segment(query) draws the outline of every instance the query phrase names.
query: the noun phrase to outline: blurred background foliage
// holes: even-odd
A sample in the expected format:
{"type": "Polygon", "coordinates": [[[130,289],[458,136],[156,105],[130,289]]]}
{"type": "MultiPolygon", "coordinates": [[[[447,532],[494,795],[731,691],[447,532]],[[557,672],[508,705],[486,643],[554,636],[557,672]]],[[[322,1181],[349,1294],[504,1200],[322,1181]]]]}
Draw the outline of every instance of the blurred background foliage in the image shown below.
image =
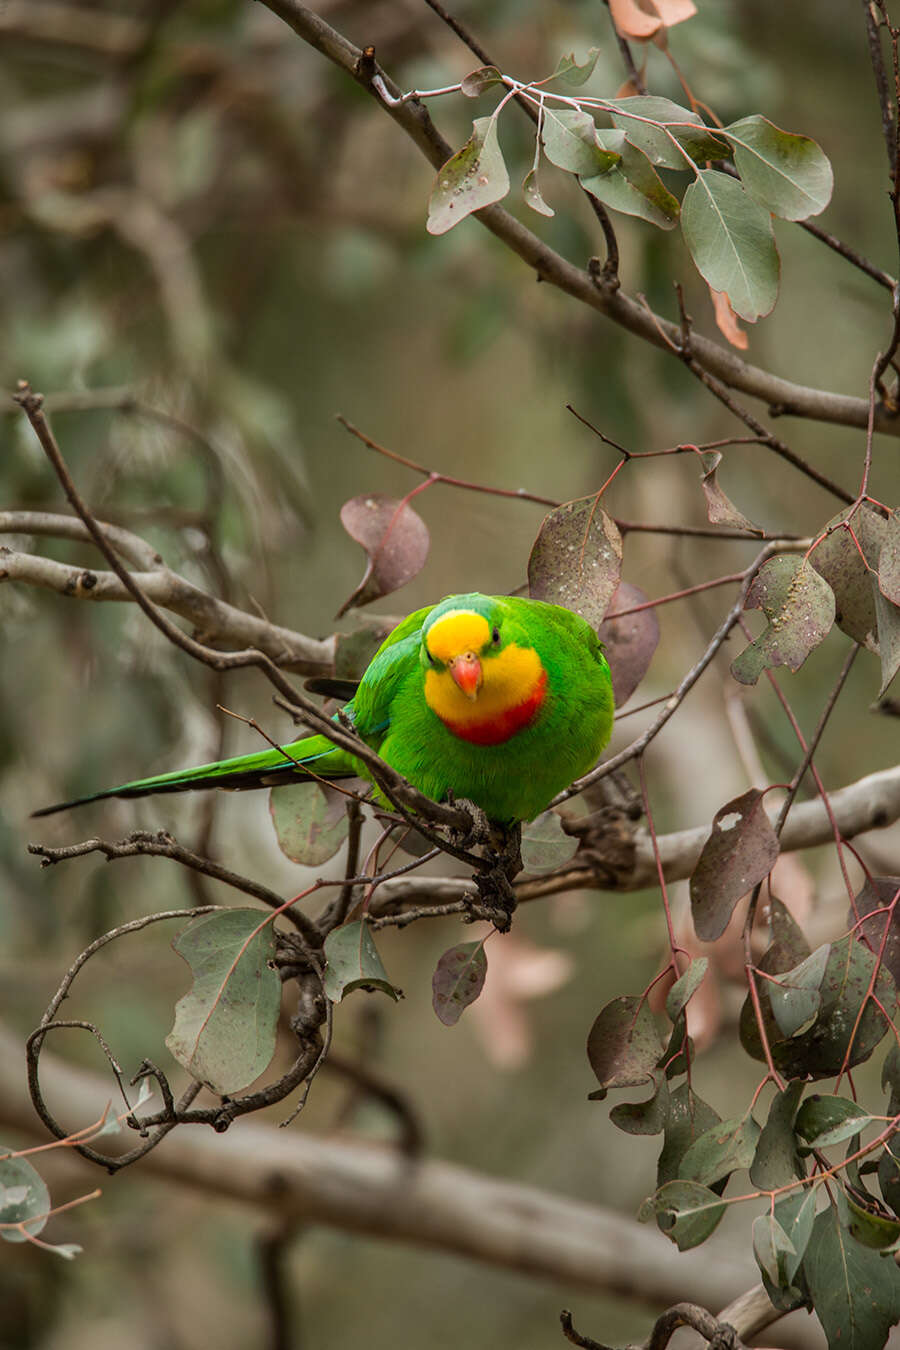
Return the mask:
{"type": "MultiPolygon", "coordinates": [[[[424,233],[431,169],[373,102],[251,0],[9,1],[0,8],[0,387],[24,377],[58,401],[53,423],[75,478],[98,515],[141,532],[182,575],[285,626],[322,636],[362,571],[363,557],[339,526],[340,503],[363,490],[404,494],[416,477],[367,451],[334,421],[340,411],[384,446],[460,477],[565,499],[597,489],[617,459],[564,409],[567,403],[635,451],[741,433],[733,419],[675,362],[542,284],[471,219],[440,240],[424,233]]],[[[32,826],[27,813],[51,799],[255,745],[253,733],[215,712],[219,700],[283,737],[286,720],[252,672],[218,679],[174,651],[130,606],[82,604],[10,584],[0,587],[0,995],[8,1022],[23,1034],[33,1027],[73,954],[106,927],[149,910],[191,903],[197,888],[177,868],[147,860],[110,865],[91,859],[42,873],[24,847],[162,826],[288,895],[309,876],[278,854],[264,796],[114,803],[32,826]]],[[[459,930],[440,922],[383,934],[383,959],[407,998],[397,1008],[357,995],[337,1016],[337,1046],[365,1056],[412,1098],[434,1154],[633,1212],[652,1184],[656,1142],[618,1135],[590,1091],[583,1039],[601,1003],[651,976],[664,946],[657,895],[590,895],[539,903],[518,915],[506,988],[487,1019],[473,1011],[450,1033],[430,1013],[430,971],[459,930]]],[[[4,1248],[0,1265],[0,1339],[5,1347],[261,1345],[266,1321],[256,1264],[257,1217],[143,1182],[139,1168],[108,1186],[101,1201],[57,1220],[57,1236],[87,1249],[72,1267],[24,1248],[4,1248]]],[[[897,265],[883,144],[860,16],[838,0],[794,4],[700,0],[698,17],[671,32],[671,48],[694,91],[726,121],[754,112],[819,140],[835,164],[837,188],[823,225],[889,270],[897,265]]],[[[308,1345],[541,1347],[558,1342],[559,1289],[342,1234],[310,1230],[290,1246],[291,1297],[308,1345]]],[[[889,296],[796,226],[777,224],[784,279],[776,312],[750,332],[749,360],[799,382],[864,397],[873,358],[891,330],[889,296]]],[[[703,823],[753,775],[734,733],[748,724],[769,781],[785,781],[798,757],[791,730],[767,686],[740,693],[727,673],[731,644],[648,757],[651,796],[659,830],[703,823]]],[[[437,486],[416,501],[433,537],[426,569],[379,612],[401,614],[451,591],[508,591],[521,584],[542,508],[437,486]]],[[[563,52],[602,47],[589,91],[612,95],[624,78],[601,0],[460,0],[456,7],[503,69],[523,79],[547,76],[563,52]]],[[[77,1013],[100,1022],[125,1066],[157,1057],[185,974],[160,927],[120,945],[84,974],[77,1013]]],[[[323,0],[317,8],[407,88],[448,84],[478,64],[419,0],[323,0]]],[[[829,496],[755,445],[729,449],[720,478],[740,510],[767,529],[811,533],[836,512],[829,496]]],[[[878,661],[862,655],[817,758],[826,783],[835,787],[896,760],[893,726],[867,713],[878,688],[878,661]]],[[[710,303],[678,239],[617,216],[624,286],[673,318],[677,278],[700,331],[715,335],[710,303]]],[[[747,565],[756,544],[629,534],[623,574],[653,597],[747,565]]],[[[631,465],[617,479],[606,506],[625,520],[706,523],[696,463],[683,456],[631,465]]],[[[732,591],[661,608],[662,642],[638,700],[666,693],[701,652],[732,591]]],[[[59,488],[23,419],[0,419],[0,507],[62,510],[59,488]]],[[[547,167],[541,182],[556,218],[526,221],[575,264],[603,250],[596,220],[569,180],[547,167]]],[[[735,1000],[727,989],[709,1024],[723,1031],[698,1062],[695,1085],[723,1113],[730,1093],[749,1094],[758,1072],[733,1047],[735,1000]]],[[[785,420],[776,430],[822,470],[855,491],[865,442],[858,431],[785,420]]],[[[345,1119],[342,1083],[323,1074],[296,1129],[391,1133],[380,1108],[364,1104],[345,1119]]],[[[837,630],[785,688],[809,732],[847,648],[837,630]]],[[[647,1334],[647,1308],[583,1296],[577,1320],[608,1341],[647,1334]]],[[[817,850],[787,883],[827,901],[840,895],[831,850],[817,850]]],[[[500,126],[506,161],[526,172],[531,128],[510,108],[500,126]]],[[[878,440],[872,494],[897,504],[896,440],[878,440]]],[[[454,146],[467,139],[473,104],[450,97],[431,111],[454,146]]],[[[92,1173],[53,1161],[46,1170],[63,1194],[95,1185],[92,1173]]],[[[670,66],[649,50],[652,91],[682,97],[670,66]]],[[[97,562],[90,549],[46,540],[47,556],[97,562]]],[[[94,1048],[73,1042],[67,1053],[99,1068],[94,1048]]],[[[640,714],[619,728],[614,747],[636,734],[640,714]]],[[[872,846],[888,860],[895,831],[872,846]]]]}

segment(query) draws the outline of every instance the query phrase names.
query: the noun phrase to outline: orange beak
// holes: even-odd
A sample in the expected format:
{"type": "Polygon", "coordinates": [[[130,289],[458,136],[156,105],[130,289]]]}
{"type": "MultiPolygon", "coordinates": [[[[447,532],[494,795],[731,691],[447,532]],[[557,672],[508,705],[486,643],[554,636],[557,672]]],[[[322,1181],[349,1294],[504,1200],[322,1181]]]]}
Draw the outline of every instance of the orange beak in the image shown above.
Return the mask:
{"type": "Polygon", "coordinates": [[[481,662],[473,651],[468,651],[452,658],[448,663],[448,669],[455,683],[467,698],[474,701],[482,684],[483,676],[481,662]]]}

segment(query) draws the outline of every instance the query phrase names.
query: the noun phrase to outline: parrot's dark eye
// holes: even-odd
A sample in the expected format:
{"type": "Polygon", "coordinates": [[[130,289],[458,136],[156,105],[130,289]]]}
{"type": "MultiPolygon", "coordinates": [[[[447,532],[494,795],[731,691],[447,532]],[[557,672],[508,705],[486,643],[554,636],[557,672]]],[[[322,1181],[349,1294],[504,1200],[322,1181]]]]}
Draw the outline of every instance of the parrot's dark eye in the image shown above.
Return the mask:
{"type": "Polygon", "coordinates": [[[492,641],[494,645],[499,645],[501,637],[500,630],[495,626],[492,631],[492,641]]]}

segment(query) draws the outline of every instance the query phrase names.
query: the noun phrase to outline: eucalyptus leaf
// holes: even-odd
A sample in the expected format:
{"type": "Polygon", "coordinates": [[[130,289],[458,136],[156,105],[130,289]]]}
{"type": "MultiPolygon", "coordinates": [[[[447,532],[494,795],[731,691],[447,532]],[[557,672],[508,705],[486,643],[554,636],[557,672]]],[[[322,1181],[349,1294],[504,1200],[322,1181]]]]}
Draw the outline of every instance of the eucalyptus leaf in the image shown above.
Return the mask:
{"type": "Polygon", "coordinates": [[[598,628],[619,585],[622,559],[622,539],[615,522],[600,506],[595,496],[566,503],[550,512],[543,521],[529,558],[528,569],[530,597],[562,605],[585,618],[593,627],[598,628]]]}
{"type": "Polygon", "coordinates": [[[712,1190],[696,1182],[688,1180],[675,1180],[665,1184],[641,1206],[638,1217],[645,1222],[655,1213],[660,1228],[683,1252],[701,1244],[711,1235],[725,1212],[725,1203],[712,1190]]]}
{"type": "Polygon", "coordinates": [[[444,952],[438,962],[432,979],[433,1006],[438,1018],[447,1026],[455,1025],[465,1008],[477,999],[483,988],[487,972],[487,960],[484,950],[484,940],[459,944],[444,952]]]}
{"type": "Polygon", "coordinates": [[[678,200],[666,187],[655,171],[649,159],[642,151],[626,140],[622,132],[597,132],[598,143],[619,155],[619,161],[602,173],[578,178],[582,187],[598,200],[615,210],[644,219],[663,229],[673,229],[678,222],[681,209],[678,200]]]}
{"type": "Polygon", "coordinates": [[[543,874],[562,866],[573,858],[578,848],[578,840],[564,831],[562,821],[558,813],[553,810],[548,810],[522,826],[521,853],[523,869],[531,874],[543,874]]]}
{"type": "Polygon", "coordinates": [[[561,109],[545,105],[541,130],[541,138],[547,158],[559,168],[585,178],[608,172],[621,158],[615,151],[602,148],[598,142],[596,124],[588,113],[580,109],[561,109]]]}
{"type": "Polygon", "coordinates": [[[473,121],[473,133],[466,145],[446,162],[439,171],[429,199],[427,229],[433,235],[443,234],[473,212],[502,199],[509,191],[509,177],[499,144],[496,119],[489,117],[473,121]]]}
{"type": "Polygon", "coordinates": [[[644,152],[654,165],[670,169],[683,170],[690,166],[682,150],[696,163],[731,159],[732,151],[728,142],[705,126],[698,114],[662,97],[645,95],[608,100],[607,104],[614,125],[625,132],[629,142],[644,152]]]}
{"type": "Polygon", "coordinates": [[[827,157],[816,142],[807,137],[785,132],[760,115],[753,115],[721,129],[720,135],[733,143],[735,165],[746,188],[760,203],[777,216],[790,220],[802,220],[820,213],[829,203],[833,187],[833,172],[827,157]]]}
{"type": "Polygon", "coordinates": [[[836,607],[834,592],[818,571],[800,556],[782,556],[767,560],[755,577],[746,598],[745,609],[761,608],[769,622],[766,628],[731,664],[731,671],[735,679],[744,684],[754,684],[766,668],[786,666],[793,671],[798,670],[812,650],[824,640],[834,623],[836,607]]]}
{"type": "Polygon", "coordinates": [[[750,197],[738,181],[718,171],[701,169],[684,194],[681,219],[685,241],[698,270],[711,287],[726,294],[735,312],[750,323],[770,312],[777,299],[780,268],[769,212],[750,197]]]}
{"type": "Polygon", "coordinates": [[[339,1002],[349,993],[357,989],[376,990],[383,992],[396,1001],[401,995],[389,979],[379,956],[368,923],[353,921],[333,930],[325,940],[324,951],[327,962],[324,979],[324,992],[332,1002],[339,1002]]]}
{"type": "MultiPolygon", "coordinates": [[[[28,1235],[37,1236],[45,1226],[51,1205],[49,1190],[41,1176],[26,1158],[10,1156],[0,1159],[0,1224],[23,1224],[24,1229],[5,1227],[0,1228],[0,1237],[11,1243],[20,1243],[28,1240],[28,1235]]],[[[0,1154],[8,1151],[5,1145],[0,1144],[0,1154]]]]}

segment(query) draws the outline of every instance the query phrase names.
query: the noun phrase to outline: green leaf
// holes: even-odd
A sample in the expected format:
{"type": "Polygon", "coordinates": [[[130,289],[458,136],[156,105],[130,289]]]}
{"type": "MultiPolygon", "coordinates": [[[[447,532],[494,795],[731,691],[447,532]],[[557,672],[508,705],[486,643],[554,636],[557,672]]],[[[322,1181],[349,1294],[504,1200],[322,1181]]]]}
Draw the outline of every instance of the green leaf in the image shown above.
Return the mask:
{"type": "Polygon", "coordinates": [[[487,972],[487,960],[484,950],[484,941],[458,944],[442,954],[434,973],[432,983],[434,1011],[444,1025],[451,1026],[456,1024],[465,1008],[477,999],[483,988],[487,972]]]}
{"type": "Polygon", "coordinates": [[[773,1098],[767,1120],[760,1134],[749,1173],[752,1184],[761,1190],[774,1190],[804,1175],[804,1168],[799,1155],[794,1130],[794,1120],[804,1088],[802,1081],[793,1081],[773,1098]]]}
{"type": "Polygon", "coordinates": [[[542,195],[538,184],[536,167],[532,167],[525,176],[522,185],[522,189],[525,202],[531,209],[544,216],[551,217],[555,215],[554,209],[547,204],[542,195]]]}
{"type": "Polygon", "coordinates": [[[813,1230],[817,1205],[816,1187],[810,1186],[786,1195],[776,1202],[774,1210],[775,1215],[786,1234],[793,1248],[793,1255],[787,1257],[785,1263],[785,1274],[788,1285],[794,1281],[798,1273],[813,1230]]]}
{"type": "Polygon", "coordinates": [[[503,82],[501,73],[495,66],[487,65],[476,69],[463,78],[460,87],[462,94],[470,98],[477,98],[486,90],[503,82]]]}
{"type": "Polygon", "coordinates": [[[269,809],[280,849],[291,861],[313,867],[325,862],[336,854],[347,837],[348,823],[346,810],[347,798],[343,793],[315,782],[300,782],[272,789],[269,799],[269,809]]]}
{"type": "Polygon", "coordinates": [[[675,1180],[665,1184],[641,1206],[638,1217],[643,1223],[656,1213],[660,1228],[683,1252],[701,1244],[711,1235],[725,1212],[726,1205],[712,1190],[693,1181],[675,1180]]]}
{"type": "Polygon", "coordinates": [[[900,1220],[886,1209],[876,1198],[865,1191],[845,1183],[844,1194],[848,1212],[848,1230],[853,1238],[864,1246],[879,1251],[893,1247],[900,1238],[900,1220]]]}
{"type": "Polygon", "coordinates": [[[737,1170],[749,1168],[753,1160],[761,1129],[751,1115],[719,1122],[703,1133],[687,1150],[679,1165],[679,1175],[683,1178],[697,1181],[709,1187],[737,1170]]]}
{"type": "Polygon", "coordinates": [[[773,1213],[757,1216],[752,1225],[752,1242],[754,1255],[762,1272],[778,1287],[783,1287],[791,1283],[786,1275],[787,1264],[796,1254],[793,1244],[773,1213]]]}
{"type": "Polygon", "coordinates": [[[692,960],[689,966],[670,988],[666,1000],[666,1012],[671,1021],[675,1022],[705,977],[708,966],[708,958],[702,957],[692,960]]]}
{"type": "Polygon", "coordinates": [[[703,848],[690,879],[690,896],[695,931],[702,941],[714,941],[722,935],[739,900],[771,871],[779,852],[778,840],[763,807],[763,795],[758,789],[751,789],[722,806],[713,819],[711,833],[703,848]]]}
{"type": "Polygon", "coordinates": [[[900,1317],[900,1272],[895,1264],[854,1241],[842,1223],[833,1205],[815,1219],[803,1265],[803,1269],[816,1312],[828,1339],[829,1350],[877,1350],[884,1344],[889,1330],[900,1317]]]}
{"type": "Polygon", "coordinates": [[[561,818],[555,810],[547,810],[522,827],[521,856],[524,871],[535,874],[550,872],[571,860],[577,851],[578,840],[564,831],[561,818]]]}
{"type": "MultiPolygon", "coordinates": [[[[0,1224],[24,1224],[26,1232],[12,1228],[0,1228],[0,1236],[8,1242],[17,1243],[28,1241],[26,1233],[35,1236],[44,1229],[51,1206],[49,1191],[43,1179],[27,1159],[20,1157],[8,1157],[0,1159],[0,1224]]],[[[0,1153],[9,1151],[6,1146],[0,1144],[0,1153]]]]}
{"type": "Polygon", "coordinates": [[[434,235],[443,234],[471,213],[502,199],[509,191],[509,178],[499,145],[496,122],[493,117],[474,119],[473,133],[466,145],[446,162],[439,171],[428,204],[427,231],[434,235]]]}
{"type": "Polygon", "coordinates": [[[165,1042],[175,1059],[196,1079],[224,1096],[245,1087],[264,1071],[273,1057],[281,998],[281,981],[274,967],[275,932],[264,910],[244,908],[219,911],[199,917],[173,940],[173,949],[191,966],[193,986],[176,1004],[174,1025],[165,1042]]]}
{"type": "MultiPolygon", "coordinates": [[[[820,990],[821,1004],[819,1014],[810,1029],[788,1038],[780,1031],[766,999],[760,1000],[763,1020],[774,1064],[781,1073],[790,1078],[825,1078],[867,1060],[888,1029],[884,1016],[872,999],[866,999],[870,981],[875,970],[876,958],[864,944],[849,936],[832,944],[820,990]],[[858,1017],[864,998],[866,1002],[862,1015],[858,1017]]],[[[765,1059],[751,999],[747,996],[740,1016],[740,1038],[748,1054],[761,1061],[765,1059]]],[[[784,973],[783,966],[794,966],[796,958],[774,943],[759,961],[759,968],[769,974],[784,973]]],[[[896,1002],[896,988],[889,973],[881,967],[875,982],[875,995],[889,1013],[896,1002]]]]}
{"type": "Polygon", "coordinates": [[[614,125],[625,132],[629,142],[644,152],[654,165],[682,171],[690,166],[676,146],[681,146],[696,163],[732,158],[732,150],[728,142],[706,128],[698,114],[662,97],[652,96],[634,96],[606,101],[614,125]]]}
{"type": "Polygon", "coordinates": [[[359,988],[367,990],[380,990],[396,1001],[401,994],[389,980],[376,948],[370,929],[365,922],[354,921],[332,931],[325,940],[324,948],[327,964],[324,979],[324,992],[331,1001],[340,1002],[345,995],[359,988]]]}
{"type": "Polygon", "coordinates": [[[797,1114],[795,1125],[796,1132],[807,1141],[810,1148],[823,1148],[849,1138],[871,1123],[871,1115],[852,1100],[836,1096],[813,1094],[804,1101],[797,1114]]]}
{"type": "Polygon", "coordinates": [[[682,204],[682,226],[687,246],[700,273],[712,288],[726,293],[735,312],[751,323],[771,311],[777,298],[780,268],[769,212],[752,199],[736,179],[715,170],[700,170],[685,192],[682,204]]]}
{"type": "Polygon", "coordinates": [[[829,203],[833,187],[833,172],[827,157],[816,142],[806,137],[783,131],[761,116],[753,115],[723,128],[721,134],[733,144],[735,165],[746,188],[762,205],[779,217],[790,220],[802,220],[820,213],[829,203]]]}
{"type": "Polygon", "coordinates": [[[564,504],[550,512],[543,521],[529,558],[528,569],[529,590],[531,597],[561,605],[581,615],[594,627],[598,628],[619,584],[622,558],[622,539],[615,522],[600,508],[596,495],[564,504]]]}
{"type": "Polygon", "coordinates": [[[602,1088],[636,1086],[652,1080],[662,1047],[655,1023],[646,1002],[635,996],[620,996],[605,1005],[595,1020],[588,1037],[587,1053],[590,1064],[602,1088]]]}
{"type": "Polygon", "coordinates": [[[581,186],[593,196],[614,210],[645,219],[663,229],[672,229],[677,223],[680,213],[680,204],[659,178],[646,155],[626,140],[621,132],[597,132],[598,143],[621,156],[619,162],[606,172],[588,177],[580,177],[581,186]]]}
{"type": "Polygon", "coordinates": [[[654,1135],[663,1131],[668,1117],[669,1107],[669,1094],[666,1076],[658,1072],[655,1076],[656,1087],[653,1095],[644,1102],[632,1103],[619,1103],[610,1110],[610,1121],[620,1129],[627,1133],[637,1135],[654,1135]]]}
{"type": "Polygon", "coordinates": [[[660,1186],[678,1176],[682,1159],[695,1140],[719,1121],[718,1114],[685,1083],[678,1086],[670,1095],[668,1116],[665,1127],[663,1148],[658,1159],[657,1185],[660,1186]]]}
{"type": "Polygon", "coordinates": [[[599,48],[591,47],[584,62],[580,64],[576,61],[574,52],[560,57],[556,68],[550,79],[560,81],[569,87],[579,87],[584,84],[593,72],[600,52],[599,48]]]}
{"type": "Polygon", "coordinates": [[[579,176],[588,178],[608,172],[621,158],[618,153],[601,147],[597,140],[597,129],[592,117],[580,109],[556,109],[545,105],[541,133],[541,138],[547,158],[558,167],[579,176]]]}
{"type": "Polygon", "coordinates": [[[786,666],[794,672],[802,665],[811,651],[824,640],[831,628],[835,617],[835,597],[829,585],[811,565],[799,556],[782,556],[767,560],[754,579],[747,596],[745,609],[762,608],[769,622],[763,633],[732,662],[731,671],[735,679],[744,684],[755,684],[765,668],[786,666]]]}
{"type": "Polygon", "coordinates": [[[830,953],[830,944],[824,944],[792,970],[773,977],[765,982],[773,1014],[782,1035],[789,1037],[796,1035],[808,1026],[818,1014],[821,1003],[819,991],[830,953]]]}

